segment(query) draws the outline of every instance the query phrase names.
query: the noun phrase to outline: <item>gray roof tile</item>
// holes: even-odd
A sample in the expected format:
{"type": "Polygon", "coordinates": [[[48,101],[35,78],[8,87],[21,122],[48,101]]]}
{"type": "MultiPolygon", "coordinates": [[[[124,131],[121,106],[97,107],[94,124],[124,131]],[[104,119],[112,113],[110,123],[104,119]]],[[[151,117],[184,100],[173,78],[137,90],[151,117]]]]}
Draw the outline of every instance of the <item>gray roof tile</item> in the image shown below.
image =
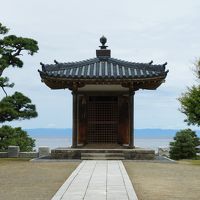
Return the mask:
{"type": "Polygon", "coordinates": [[[139,63],[129,62],[113,58],[95,58],[87,60],[78,62],[61,63],[57,63],[49,65],[42,64],[42,71],[39,70],[41,77],[53,77],[69,79],[105,79],[103,78],[110,79],[129,79],[155,77],[160,77],[158,76],[166,77],[168,71],[165,70],[165,64],[161,65],[152,65],[152,63],[139,63]]]}

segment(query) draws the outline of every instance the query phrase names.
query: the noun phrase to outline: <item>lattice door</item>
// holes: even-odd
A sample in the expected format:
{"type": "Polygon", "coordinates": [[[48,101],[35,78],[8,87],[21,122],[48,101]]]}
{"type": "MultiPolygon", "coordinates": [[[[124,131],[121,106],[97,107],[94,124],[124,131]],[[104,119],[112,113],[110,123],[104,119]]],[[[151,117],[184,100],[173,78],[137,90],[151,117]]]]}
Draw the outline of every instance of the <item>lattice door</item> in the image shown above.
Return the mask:
{"type": "Polygon", "coordinates": [[[97,98],[95,101],[89,101],[88,106],[88,143],[117,143],[118,129],[118,117],[119,119],[118,112],[118,103],[116,100],[110,99],[108,98],[100,99],[97,98]]]}

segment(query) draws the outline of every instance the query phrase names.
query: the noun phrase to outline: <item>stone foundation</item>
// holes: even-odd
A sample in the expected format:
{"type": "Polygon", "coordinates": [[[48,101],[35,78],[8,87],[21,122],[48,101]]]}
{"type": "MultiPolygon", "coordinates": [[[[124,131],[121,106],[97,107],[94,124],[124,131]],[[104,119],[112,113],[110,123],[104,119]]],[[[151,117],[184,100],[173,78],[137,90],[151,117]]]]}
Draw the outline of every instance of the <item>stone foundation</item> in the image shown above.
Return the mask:
{"type": "Polygon", "coordinates": [[[84,153],[120,153],[124,155],[124,159],[131,160],[153,160],[155,157],[155,152],[154,150],[140,149],[84,149],[66,148],[58,148],[56,149],[52,149],[51,152],[51,158],[54,159],[81,159],[81,154],[84,153]]]}

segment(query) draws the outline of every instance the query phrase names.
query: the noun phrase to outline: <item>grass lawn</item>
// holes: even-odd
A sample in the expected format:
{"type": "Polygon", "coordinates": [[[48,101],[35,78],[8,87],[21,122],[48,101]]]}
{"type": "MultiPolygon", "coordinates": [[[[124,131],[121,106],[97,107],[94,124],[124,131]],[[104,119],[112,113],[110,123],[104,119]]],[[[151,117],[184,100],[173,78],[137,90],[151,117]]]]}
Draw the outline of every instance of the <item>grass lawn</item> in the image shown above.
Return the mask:
{"type": "Polygon", "coordinates": [[[196,200],[200,200],[200,161],[198,160],[188,161],[190,160],[183,160],[185,161],[180,161],[176,164],[166,163],[141,162],[131,161],[124,161],[124,165],[134,186],[136,193],[138,196],[139,200],[196,200]]]}
{"type": "Polygon", "coordinates": [[[177,162],[181,164],[186,164],[199,165],[200,167],[200,160],[182,160],[180,161],[177,162]]]}
{"type": "Polygon", "coordinates": [[[72,172],[77,166],[78,166],[79,162],[29,162],[28,159],[0,159],[0,199],[5,200],[49,200],[72,172]]]}

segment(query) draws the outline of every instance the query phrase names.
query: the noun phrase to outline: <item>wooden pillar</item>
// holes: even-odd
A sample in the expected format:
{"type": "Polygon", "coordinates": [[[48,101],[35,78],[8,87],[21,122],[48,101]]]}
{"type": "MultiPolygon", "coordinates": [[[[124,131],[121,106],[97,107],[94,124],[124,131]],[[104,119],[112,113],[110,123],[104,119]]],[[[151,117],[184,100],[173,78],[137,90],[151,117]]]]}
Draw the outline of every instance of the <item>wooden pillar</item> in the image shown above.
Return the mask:
{"type": "Polygon", "coordinates": [[[86,114],[86,97],[83,95],[78,95],[78,108],[77,112],[78,112],[77,116],[78,122],[77,121],[78,136],[77,140],[78,142],[78,146],[80,145],[84,145],[86,142],[86,127],[87,123],[86,114]]]}
{"type": "Polygon", "coordinates": [[[134,91],[130,91],[129,96],[130,94],[130,107],[129,111],[130,121],[130,134],[129,132],[130,136],[130,140],[129,147],[132,148],[134,147],[134,96],[135,92],[134,91]]]}
{"type": "Polygon", "coordinates": [[[77,90],[75,90],[72,92],[73,98],[73,130],[72,143],[72,147],[75,148],[77,147],[77,131],[78,133],[77,124],[78,120],[77,119],[78,115],[77,117],[77,110],[78,112],[77,107],[78,107],[77,102],[78,102],[77,97],[77,90]]]}

